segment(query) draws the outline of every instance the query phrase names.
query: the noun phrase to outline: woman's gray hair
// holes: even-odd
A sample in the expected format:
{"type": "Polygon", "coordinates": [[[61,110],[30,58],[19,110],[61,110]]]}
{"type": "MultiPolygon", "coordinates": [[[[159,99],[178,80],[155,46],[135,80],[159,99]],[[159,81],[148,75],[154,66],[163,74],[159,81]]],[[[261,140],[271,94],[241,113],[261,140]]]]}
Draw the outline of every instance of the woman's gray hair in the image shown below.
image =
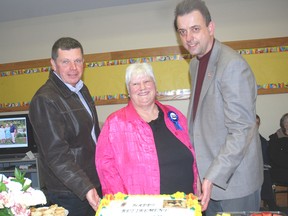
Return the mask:
{"type": "Polygon", "coordinates": [[[127,67],[126,72],[125,78],[126,86],[128,93],[130,93],[129,85],[131,80],[132,76],[136,76],[140,77],[143,76],[147,76],[151,77],[155,84],[156,84],[156,82],[153,70],[151,65],[147,63],[133,63],[127,67]]]}

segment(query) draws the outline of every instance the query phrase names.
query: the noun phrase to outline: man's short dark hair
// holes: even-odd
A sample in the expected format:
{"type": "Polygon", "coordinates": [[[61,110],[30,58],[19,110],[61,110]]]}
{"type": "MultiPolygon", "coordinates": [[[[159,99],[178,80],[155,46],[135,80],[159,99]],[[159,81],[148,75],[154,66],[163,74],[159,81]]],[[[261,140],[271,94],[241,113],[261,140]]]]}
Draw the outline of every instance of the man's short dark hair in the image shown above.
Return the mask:
{"type": "Polygon", "coordinates": [[[203,16],[206,21],[206,26],[208,26],[211,21],[211,16],[209,11],[204,1],[200,0],[184,0],[177,5],[175,10],[174,27],[176,31],[178,30],[177,21],[178,16],[182,16],[191,13],[191,12],[196,10],[200,12],[203,16]]]}
{"type": "Polygon", "coordinates": [[[59,39],[58,39],[54,44],[52,48],[51,58],[54,60],[56,60],[58,56],[58,49],[64,50],[68,50],[78,48],[82,49],[81,50],[82,56],[84,53],[84,51],[82,46],[80,42],[73,38],[67,37],[63,37],[59,39]]]}

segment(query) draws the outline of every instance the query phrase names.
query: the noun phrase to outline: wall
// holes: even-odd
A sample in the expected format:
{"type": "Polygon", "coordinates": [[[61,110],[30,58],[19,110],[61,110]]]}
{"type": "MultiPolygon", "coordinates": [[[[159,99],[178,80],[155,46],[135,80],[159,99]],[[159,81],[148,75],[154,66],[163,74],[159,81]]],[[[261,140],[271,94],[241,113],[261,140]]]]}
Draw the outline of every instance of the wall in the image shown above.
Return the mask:
{"type": "MultiPolygon", "coordinates": [[[[41,59],[50,57],[51,47],[55,40],[62,36],[69,36],[77,38],[83,44],[86,54],[146,48],[171,46],[178,45],[177,38],[173,30],[173,16],[174,8],[179,0],[163,0],[158,2],[131,5],[127,6],[108,8],[71,13],[45,17],[0,23],[0,32],[1,36],[0,45],[1,54],[0,63],[8,63],[21,61],[41,59]]],[[[212,17],[216,24],[216,37],[221,41],[230,41],[280,37],[284,37],[288,36],[288,30],[287,25],[288,15],[286,11],[288,4],[288,0],[278,0],[274,1],[268,0],[207,0],[206,2],[211,12],[212,17]]],[[[282,114],[288,112],[288,94],[277,94],[272,95],[262,95],[258,97],[257,106],[257,112],[260,116],[262,120],[260,131],[266,138],[279,127],[279,120],[282,114]]],[[[103,122],[108,114],[124,105],[106,105],[98,107],[99,119],[103,122]]],[[[187,112],[188,100],[181,101],[172,101],[164,102],[174,105],[185,113],[187,112]]]]}
{"type": "MultiPolygon", "coordinates": [[[[261,120],[260,132],[264,137],[268,139],[270,135],[276,131],[280,127],[279,125],[280,119],[283,114],[288,112],[288,94],[279,94],[277,95],[259,95],[257,99],[257,114],[260,116],[261,120]]],[[[116,104],[118,105],[102,106],[98,106],[97,109],[99,115],[101,120],[106,118],[110,113],[126,105],[122,104],[116,104]]],[[[176,107],[186,114],[188,110],[188,106],[189,100],[176,100],[174,101],[163,101],[164,104],[168,104],[176,107]]]]}

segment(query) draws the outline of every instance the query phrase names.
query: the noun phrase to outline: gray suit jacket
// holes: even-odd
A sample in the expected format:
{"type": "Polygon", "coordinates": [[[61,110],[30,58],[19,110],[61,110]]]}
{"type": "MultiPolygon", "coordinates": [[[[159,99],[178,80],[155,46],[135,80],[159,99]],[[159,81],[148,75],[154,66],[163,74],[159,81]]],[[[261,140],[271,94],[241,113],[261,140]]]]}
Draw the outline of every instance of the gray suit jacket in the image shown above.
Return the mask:
{"type": "Polygon", "coordinates": [[[213,182],[212,199],[217,200],[223,200],[243,197],[252,193],[261,188],[263,180],[263,164],[260,141],[255,119],[256,113],[255,109],[256,105],[257,87],[254,76],[249,66],[242,56],[227,46],[216,40],[214,45],[207,68],[199,100],[197,112],[193,123],[192,110],[192,105],[194,98],[194,94],[199,62],[197,58],[193,58],[190,63],[191,84],[192,88],[188,115],[189,133],[195,149],[200,178],[206,178],[213,182]]]}

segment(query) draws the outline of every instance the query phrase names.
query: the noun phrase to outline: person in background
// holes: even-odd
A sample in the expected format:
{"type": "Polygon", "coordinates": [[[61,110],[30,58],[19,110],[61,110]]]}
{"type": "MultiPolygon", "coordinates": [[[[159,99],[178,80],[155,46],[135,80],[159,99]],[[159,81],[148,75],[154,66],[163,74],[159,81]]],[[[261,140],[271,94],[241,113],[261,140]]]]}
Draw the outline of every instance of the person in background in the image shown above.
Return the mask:
{"type": "Polygon", "coordinates": [[[2,144],[5,144],[5,139],[6,141],[5,134],[5,130],[4,125],[1,124],[0,127],[0,139],[2,144]]]}
{"type": "Polygon", "coordinates": [[[15,125],[14,125],[11,121],[10,126],[11,140],[13,144],[15,144],[16,140],[17,129],[15,125]]]}
{"type": "MultiPolygon", "coordinates": [[[[259,132],[259,136],[261,141],[262,153],[264,165],[264,180],[261,189],[261,199],[262,199],[264,203],[264,208],[267,204],[268,207],[268,210],[273,211],[279,211],[279,209],[276,204],[275,198],[273,192],[272,186],[272,182],[270,170],[271,169],[268,151],[268,142],[259,132]]],[[[260,116],[256,114],[256,121],[258,128],[259,129],[261,122],[260,116]]]]}
{"type": "Polygon", "coordinates": [[[29,110],[29,117],[33,127],[35,139],[38,146],[39,154],[39,161],[41,185],[49,203],[61,205],[69,211],[69,216],[77,216],[81,215],[90,216],[94,216],[98,206],[101,194],[101,189],[99,179],[97,174],[94,160],[97,138],[100,132],[96,110],[94,103],[87,87],[81,79],[84,69],[84,59],[83,48],[79,41],[69,37],[64,37],[57,40],[52,47],[52,57],[50,61],[52,66],[53,71],[50,72],[48,81],[38,90],[32,99],[29,110]]]}
{"type": "Polygon", "coordinates": [[[162,104],[156,100],[156,82],[151,65],[146,63],[136,63],[130,65],[126,71],[126,85],[130,98],[127,106],[113,113],[107,118],[101,131],[96,149],[96,165],[104,194],[121,192],[127,194],[171,194],[179,191],[187,193],[196,193],[198,176],[194,150],[190,142],[188,133],[186,117],[178,110],[171,106],[162,104]]]}
{"type": "Polygon", "coordinates": [[[11,140],[11,136],[10,127],[8,123],[5,125],[5,141],[7,144],[7,141],[13,142],[11,140]]]}
{"type": "Polygon", "coordinates": [[[185,49],[194,57],[190,63],[191,93],[190,104],[188,110],[188,122],[191,141],[195,147],[196,159],[200,178],[202,182],[202,193],[199,198],[207,216],[214,215],[218,212],[245,211],[259,211],[261,202],[260,193],[263,177],[263,164],[260,141],[256,121],[256,107],[257,87],[254,76],[247,62],[235,51],[214,38],[215,25],[211,18],[210,13],[204,1],[198,0],[185,0],[177,4],[175,11],[174,25],[185,49]]]}
{"type": "Polygon", "coordinates": [[[269,136],[269,146],[268,150],[270,158],[271,166],[271,173],[272,179],[274,182],[287,184],[288,180],[288,112],[281,117],[280,122],[280,128],[273,134],[269,136]]]}

